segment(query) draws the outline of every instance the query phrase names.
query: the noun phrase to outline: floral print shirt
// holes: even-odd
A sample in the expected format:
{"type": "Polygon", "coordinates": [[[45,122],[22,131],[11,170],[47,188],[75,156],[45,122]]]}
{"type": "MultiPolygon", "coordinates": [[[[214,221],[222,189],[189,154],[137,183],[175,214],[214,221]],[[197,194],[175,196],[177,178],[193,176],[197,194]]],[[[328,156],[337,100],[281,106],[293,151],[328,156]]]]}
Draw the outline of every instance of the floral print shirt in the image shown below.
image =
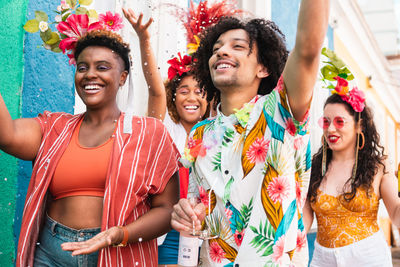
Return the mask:
{"type": "Polygon", "coordinates": [[[218,235],[217,238],[205,241],[202,246],[200,266],[291,266],[293,255],[306,246],[306,235],[303,224],[302,209],[306,199],[311,163],[311,154],[308,128],[309,120],[308,111],[302,123],[296,122],[291,113],[282,77],[276,88],[268,95],[258,96],[228,117],[219,112],[216,117],[199,123],[192,129],[182,162],[191,169],[188,193],[195,193],[205,205],[207,215],[202,227],[209,227],[212,234],[218,235]]]}

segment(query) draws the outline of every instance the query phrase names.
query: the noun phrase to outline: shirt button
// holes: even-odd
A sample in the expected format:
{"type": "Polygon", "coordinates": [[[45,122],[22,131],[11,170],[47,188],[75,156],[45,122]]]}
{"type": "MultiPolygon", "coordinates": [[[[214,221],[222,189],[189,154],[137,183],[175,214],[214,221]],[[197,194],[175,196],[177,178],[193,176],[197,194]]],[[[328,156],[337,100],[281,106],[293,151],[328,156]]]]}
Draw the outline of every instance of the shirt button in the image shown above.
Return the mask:
{"type": "Polygon", "coordinates": [[[229,174],[229,170],[225,170],[224,172],[227,176],[229,174]]]}

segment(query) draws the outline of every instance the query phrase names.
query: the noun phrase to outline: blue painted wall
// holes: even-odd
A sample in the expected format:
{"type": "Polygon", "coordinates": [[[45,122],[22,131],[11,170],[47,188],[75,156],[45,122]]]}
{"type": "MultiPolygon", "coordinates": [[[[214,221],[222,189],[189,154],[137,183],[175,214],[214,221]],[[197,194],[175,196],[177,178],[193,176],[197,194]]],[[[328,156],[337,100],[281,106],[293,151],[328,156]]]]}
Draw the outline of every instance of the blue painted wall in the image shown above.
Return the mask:
{"type": "MultiPolygon", "coordinates": [[[[271,20],[274,21],[285,35],[286,37],[287,46],[289,51],[292,50],[295,44],[295,39],[297,27],[298,14],[301,0],[271,0],[271,20]]],[[[333,40],[333,29],[329,26],[327,34],[328,43],[328,47],[333,50],[334,49],[333,40]]]]}
{"type": "Polygon", "coordinates": [[[300,5],[300,0],[271,0],[271,20],[274,21],[285,35],[286,37],[287,46],[289,51],[293,49],[295,43],[295,39],[297,27],[297,23],[298,13],[300,5]]]}
{"type": "MultiPolygon", "coordinates": [[[[73,113],[74,105],[74,68],[68,65],[67,57],[61,53],[57,54],[41,47],[42,42],[38,34],[30,34],[25,34],[24,53],[24,74],[22,96],[22,117],[35,117],[44,110],[57,111],[61,111],[73,113]]],[[[30,178],[32,169],[32,163],[30,162],[19,160],[18,165],[18,184],[17,191],[14,229],[16,236],[15,242],[17,244],[20,228],[23,207],[30,178]]],[[[54,21],[55,11],[60,1],[37,0],[29,0],[25,21],[34,18],[34,11],[41,10],[45,12],[49,15],[49,21],[54,21]]]]}

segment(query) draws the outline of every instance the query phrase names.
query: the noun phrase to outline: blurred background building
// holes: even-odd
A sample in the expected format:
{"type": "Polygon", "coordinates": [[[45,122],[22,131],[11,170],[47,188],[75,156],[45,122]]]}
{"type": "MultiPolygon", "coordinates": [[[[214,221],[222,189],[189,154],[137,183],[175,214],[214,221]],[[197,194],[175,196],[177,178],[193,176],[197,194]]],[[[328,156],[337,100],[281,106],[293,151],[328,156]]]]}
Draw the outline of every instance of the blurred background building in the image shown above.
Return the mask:
{"type": "MultiPolygon", "coordinates": [[[[382,142],[394,168],[400,160],[400,5],[400,0],[331,0],[332,5],[330,23],[325,45],[332,49],[348,64],[358,80],[358,86],[367,94],[367,102],[374,109],[375,119],[382,142]]],[[[13,118],[26,117],[34,117],[45,110],[79,113],[83,111],[83,106],[75,95],[73,78],[74,68],[68,65],[66,55],[52,53],[40,47],[42,42],[37,34],[26,34],[22,27],[26,21],[33,18],[35,10],[41,10],[53,15],[60,2],[43,0],[0,0],[0,17],[3,25],[0,29],[0,91],[13,118]]],[[[3,239],[0,243],[0,266],[14,266],[16,247],[26,190],[29,182],[32,163],[18,160],[0,151],[0,235],[3,239]]],[[[151,27],[152,42],[163,78],[167,76],[167,60],[181,52],[186,52],[186,41],[183,27],[168,11],[165,3],[173,3],[182,7],[188,7],[190,0],[94,0],[92,6],[100,13],[110,10],[122,14],[121,7],[132,7],[137,13],[143,12],[146,19],[153,17],[155,21],[151,27]]],[[[298,9],[300,0],[237,0],[238,7],[248,11],[257,16],[271,19],[276,22],[286,35],[288,49],[292,49],[294,44],[298,9]]],[[[122,31],[125,40],[130,42],[134,66],[135,113],[144,116],[147,109],[147,88],[141,71],[138,39],[128,24],[122,31]]],[[[322,113],[322,106],[329,92],[316,84],[312,106],[312,147],[314,152],[320,145],[321,130],[316,124],[322,113]]],[[[390,223],[383,207],[380,211],[380,222],[390,243],[390,223]]],[[[118,97],[122,109],[126,109],[127,89],[125,88],[118,97]]]]}

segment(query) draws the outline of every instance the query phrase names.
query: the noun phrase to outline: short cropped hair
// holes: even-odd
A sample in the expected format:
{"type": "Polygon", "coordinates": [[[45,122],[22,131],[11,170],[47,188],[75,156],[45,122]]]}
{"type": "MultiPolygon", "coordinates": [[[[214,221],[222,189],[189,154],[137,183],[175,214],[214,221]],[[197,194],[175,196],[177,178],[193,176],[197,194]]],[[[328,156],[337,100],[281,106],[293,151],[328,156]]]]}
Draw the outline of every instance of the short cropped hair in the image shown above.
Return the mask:
{"type": "Polygon", "coordinates": [[[129,73],[130,65],[129,55],[130,49],[128,44],[124,42],[121,36],[113,32],[106,30],[94,30],[89,32],[78,40],[75,50],[74,55],[75,61],[79,57],[80,53],[86,48],[90,46],[95,46],[106,47],[110,49],[116,53],[120,56],[124,63],[124,70],[129,73]]]}

